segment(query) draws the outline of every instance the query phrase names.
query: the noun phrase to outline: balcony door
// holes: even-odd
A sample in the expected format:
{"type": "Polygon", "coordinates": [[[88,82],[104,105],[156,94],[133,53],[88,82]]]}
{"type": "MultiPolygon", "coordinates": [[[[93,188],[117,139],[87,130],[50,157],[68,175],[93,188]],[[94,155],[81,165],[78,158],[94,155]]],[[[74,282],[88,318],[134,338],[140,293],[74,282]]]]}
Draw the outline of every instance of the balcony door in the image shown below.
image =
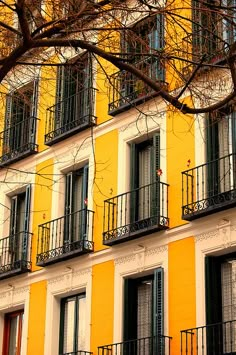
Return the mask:
{"type": "Polygon", "coordinates": [[[30,192],[32,186],[28,185],[25,192],[16,195],[11,198],[10,224],[9,233],[9,264],[13,264],[17,262],[27,261],[28,253],[28,238],[29,228],[30,206],[30,192]]]}
{"type": "Polygon", "coordinates": [[[208,196],[211,197],[228,191],[235,190],[236,184],[235,177],[235,157],[234,155],[236,151],[236,112],[227,112],[223,114],[212,114],[207,120],[207,137],[206,135],[207,143],[207,180],[208,196]]]}
{"type": "Polygon", "coordinates": [[[22,88],[6,96],[5,130],[4,133],[4,154],[9,153],[13,153],[17,151],[21,153],[30,148],[30,144],[35,144],[35,130],[36,132],[35,121],[37,112],[38,80],[30,83],[22,88]]]}
{"type": "Polygon", "coordinates": [[[88,186],[88,165],[85,165],[84,167],[76,171],[71,172],[66,175],[65,201],[65,225],[64,242],[68,242],[71,243],[80,240],[87,239],[87,208],[88,186]]]}
{"type": "Polygon", "coordinates": [[[91,64],[88,56],[85,56],[73,64],[62,66],[58,68],[57,77],[56,102],[55,120],[55,129],[60,129],[60,135],[85,122],[82,121],[90,115],[90,108],[92,104],[89,95],[90,93],[89,88],[91,88],[91,64]]]}
{"type": "Polygon", "coordinates": [[[130,145],[131,158],[130,161],[130,178],[131,176],[130,185],[131,189],[130,200],[130,222],[134,223],[142,221],[151,222],[151,220],[154,216],[156,222],[160,212],[160,207],[159,188],[157,171],[160,167],[160,136],[158,132],[150,140],[137,144],[134,143],[130,145]]]}
{"type": "Polygon", "coordinates": [[[21,353],[22,330],[23,326],[23,320],[24,312],[23,310],[15,312],[6,314],[5,316],[4,325],[4,333],[3,346],[3,350],[2,354],[5,355],[20,355],[21,353]]]}
{"type": "Polygon", "coordinates": [[[207,328],[206,333],[208,354],[222,355],[223,354],[236,354],[236,253],[220,257],[206,257],[206,314],[207,328]]]}
{"type": "Polygon", "coordinates": [[[154,274],[149,276],[136,279],[125,279],[124,290],[124,337],[123,354],[140,354],[145,355],[156,354],[158,349],[158,354],[164,355],[163,349],[164,347],[162,340],[164,322],[163,299],[163,280],[163,268],[159,268],[154,270],[154,274]]]}

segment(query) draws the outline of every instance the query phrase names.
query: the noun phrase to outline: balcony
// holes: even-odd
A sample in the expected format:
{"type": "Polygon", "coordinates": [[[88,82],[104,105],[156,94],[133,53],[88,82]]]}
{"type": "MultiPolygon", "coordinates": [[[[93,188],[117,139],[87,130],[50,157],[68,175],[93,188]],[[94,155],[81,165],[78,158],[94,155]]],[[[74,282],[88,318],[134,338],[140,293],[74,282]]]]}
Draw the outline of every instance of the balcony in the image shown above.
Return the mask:
{"type": "Polygon", "coordinates": [[[191,169],[182,172],[182,219],[190,221],[210,214],[236,206],[236,154],[231,154],[226,156],[191,169]]]}
{"type": "Polygon", "coordinates": [[[35,144],[36,138],[36,134],[37,120],[34,116],[29,118],[25,119],[5,130],[0,133],[0,151],[1,149],[0,165],[1,167],[6,166],[10,164],[37,152],[38,148],[38,144],[35,144]]]}
{"type": "Polygon", "coordinates": [[[92,252],[94,247],[94,244],[91,238],[93,234],[93,224],[94,212],[86,209],[85,209],[66,215],[60,218],[44,223],[39,226],[37,257],[37,266],[44,266],[74,257],[92,252]]]}
{"type": "Polygon", "coordinates": [[[80,350],[80,351],[71,352],[67,353],[61,353],[58,355],[93,355],[93,354],[92,352],[84,351],[80,350]]]}
{"type": "Polygon", "coordinates": [[[27,272],[31,271],[31,244],[32,234],[27,232],[22,231],[13,235],[0,239],[0,280],[21,274],[27,272]]]}
{"type": "Polygon", "coordinates": [[[122,342],[113,344],[106,345],[98,347],[98,355],[169,355],[170,353],[171,337],[165,336],[158,337],[148,337],[127,341],[122,342]]]}
{"type": "Polygon", "coordinates": [[[94,106],[95,88],[88,88],[90,89],[85,89],[70,97],[66,99],[61,101],[47,109],[46,125],[45,140],[45,144],[50,146],[83,130],[96,124],[96,118],[94,115],[94,106]]]}
{"type": "MultiPolygon", "coordinates": [[[[109,100],[109,104],[108,113],[112,116],[114,116],[137,105],[150,99],[158,95],[158,93],[156,92],[142,81],[132,74],[126,71],[119,71],[110,76],[109,100]]],[[[140,70],[154,80],[165,85],[165,71],[160,62],[159,58],[155,58],[150,56],[136,63],[135,67],[140,70]]]]}
{"type": "Polygon", "coordinates": [[[228,321],[195,328],[187,329],[181,331],[181,355],[203,354],[216,355],[236,355],[236,320],[231,320],[233,321],[228,321]]]}
{"type": "Polygon", "coordinates": [[[168,212],[168,184],[159,181],[154,183],[147,185],[111,198],[104,201],[104,221],[103,244],[111,246],[123,242],[148,234],[168,228],[169,223],[168,212]]]}

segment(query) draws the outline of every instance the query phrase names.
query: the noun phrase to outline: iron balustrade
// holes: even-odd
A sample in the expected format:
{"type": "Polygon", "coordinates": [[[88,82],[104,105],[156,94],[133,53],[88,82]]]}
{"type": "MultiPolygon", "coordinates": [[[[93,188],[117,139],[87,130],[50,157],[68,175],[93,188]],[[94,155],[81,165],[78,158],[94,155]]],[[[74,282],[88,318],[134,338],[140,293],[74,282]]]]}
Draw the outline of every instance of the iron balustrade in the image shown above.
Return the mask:
{"type": "Polygon", "coordinates": [[[186,220],[191,220],[224,209],[232,207],[236,205],[236,154],[231,154],[226,156],[182,172],[182,218],[186,220]]]}
{"type": "Polygon", "coordinates": [[[58,355],[93,355],[93,354],[92,352],[79,350],[80,351],[69,352],[65,353],[61,353],[58,355]]]}
{"type": "MultiPolygon", "coordinates": [[[[135,76],[134,74],[128,72],[128,71],[123,70],[117,72],[110,76],[109,80],[110,84],[109,91],[109,108],[108,110],[110,115],[115,115],[131,107],[132,105],[140,103],[156,95],[153,89],[135,76]]],[[[140,70],[145,74],[146,74],[155,81],[163,82],[164,85],[165,73],[164,68],[163,68],[159,58],[154,57],[150,56],[135,63],[135,67],[140,70]]]]}
{"type": "Polygon", "coordinates": [[[95,88],[87,88],[63,100],[58,102],[52,106],[47,109],[46,125],[45,138],[45,144],[51,145],[78,132],[91,126],[96,124],[96,118],[94,115],[94,108],[95,88]]]}
{"type": "Polygon", "coordinates": [[[111,245],[140,236],[160,230],[168,228],[169,224],[168,211],[168,184],[158,181],[157,182],[147,185],[141,187],[108,199],[104,201],[104,209],[103,244],[107,245],[111,245]]]}
{"type": "Polygon", "coordinates": [[[37,265],[43,266],[83,254],[88,253],[93,251],[94,245],[93,241],[92,241],[94,212],[87,209],[83,209],[78,211],[39,225],[37,256],[37,265]]]}
{"type": "Polygon", "coordinates": [[[0,133],[0,146],[1,152],[0,163],[0,167],[11,163],[29,155],[37,152],[39,146],[35,143],[36,141],[36,136],[37,118],[33,117],[28,118],[23,120],[17,123],[12,125],[0,133]]]}
{"type": "Polygon", "coordinates": [[[232,320],[214,324],[183,330],[181,332],[181,355],[230,355],[236,354],[236,320],[232,320]]]}
{"type": "Polygon", "coordinates": [[[20,273],[27,272],[31,270],[31,246],[32,234],[28,232],[22,231],[4,238],[0,239],[0,279],[6,278],[20,273]]]}
{"type": "Polygon", "coordinates": [[[132,340],[125,341],[123,342],[106,345],[98,347],[98,355],[169,355],[171,348],[171,337],[165,335],[157,337],[148,337],[132,340]]]}

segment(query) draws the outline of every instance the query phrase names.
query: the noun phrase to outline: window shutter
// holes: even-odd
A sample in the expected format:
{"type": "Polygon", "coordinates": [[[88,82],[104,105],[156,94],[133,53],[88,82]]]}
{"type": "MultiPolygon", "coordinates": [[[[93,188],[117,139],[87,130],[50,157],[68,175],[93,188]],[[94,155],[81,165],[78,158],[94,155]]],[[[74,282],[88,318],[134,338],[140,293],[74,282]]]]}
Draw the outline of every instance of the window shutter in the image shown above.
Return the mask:
{"type": "Polygon", "coordinates": [[[87,209],[88,189],[88,168],[89,168],[88,164],[86,164],[83,169],[82,186],[81,206],[80,209],[82,210],[81,215],[81,221],[80,226],[81,224],[81,228],[80,235],[81,233],[80,239],[88,239],[87,222],[87,209]]]}
{"type": "Polygon", "coordinates": [[[9,233],[10,235],[14,235],[17,231],[17,224],[17,196],[15,196],[11,198],[11,204],[10,221],[10,229],[9,233]]]}
{"type": "Polygon", "coordinates": [[[157,170],[160,169],[160,134],[158,131],[153,137],[153,141],[151,159],[151,167],[150,165],[151,173],[151,183],[152,183],[150,191],[150,198],[151,216],[154,217],[160,218],[160,179],[158,175],[157,174],[157,170]]]}
{"type": "Polygon", "coordinates": [[[155,182],[157,179],[157,170],[160,169],[160,131],[153,136],[152,154],[151,157],[151,170],[152,182],[155,182]]]}
{"type": "Polygon", "coordinates": [[[11,124],[12,106],[12,96],[9,94],[7,94],[6,97],[6,105],[5,116],[4,131],[5,129],[4,136],[3,153],[4,154],[8,152],[10,141],[10,134],[9,129],[11,124]]]}
{"type": "MultiPolygon", "coordinates": [[[[211,162],[210,161],[219,159],[219,145],[218,134],[219,136],[217,120],[215,120],[209,116],[206,119],[207,129],[206,127],[207,144],[206,148],[207,158],[207,162],[211,162]]],[[[214,164],[209,164],[207,170],[207,179],[208,195],[211,196],[218,194],[220,186],[219,185],[219,172],[218,161],[215,161],[214,164]]]]}
{"type": "Polygon", "coordinates": [[[71,172],[66,175],[65,198],[65,218],[64,237],[64,241],[70,241],[72,236],[72,218],[71,214],[73,210],[73,172],[71,172]]]}
{"type": "Polygon", "coordinates": [[[29,223],[30,219],[30,213],[31,195],[31,185],[27,185],[26,189],[25,198],[25,205],[24,220],[23,225],[24,225],[22,245],[22,260],[27,260],[28,244],[29,223]]]}
{"type": "MultiPolygon", "coordinates": [[[[153,335],[157,338],[157,342],[159,345],[159,339],[161,343],[161,336],[164,335],[164,270],[161,266],[154,271],[153,296],[153,318],[154,316],[153,323],[153,335]]],[[[159,353],[162,354],[162,352],[159,353]]]]}
{"type": "Polygon", "coordinates": [[[138,176],[138,155],[137,148],[136,144],[132,143],[130,145],[130,190],[132,190],[131,194],[130,195],[130,223],[134,222],[136,219],[137,215],[137,211],[138,209],[136,208],[138,200],[138,192],[135,190],[134,192],[133,190],[137,188],[139,183],[138,176]]]}
{"type": "Polygon", "coordinates": [[[59,66],[57,69],[56,89],[56,100],[55,119],[55,129],[59,128],[61,127],[61,123],[63,112],[63,105],[62,101],[63,95],[63,90],[64,72],[64,66],[59,66]]]}
{"type": "Polygon", "coordinates": [[[125,279],[124,282],[124,303],[123,334],[124,341],[128,340],[137,339],[137,281],[133,279],[125,279]]]}

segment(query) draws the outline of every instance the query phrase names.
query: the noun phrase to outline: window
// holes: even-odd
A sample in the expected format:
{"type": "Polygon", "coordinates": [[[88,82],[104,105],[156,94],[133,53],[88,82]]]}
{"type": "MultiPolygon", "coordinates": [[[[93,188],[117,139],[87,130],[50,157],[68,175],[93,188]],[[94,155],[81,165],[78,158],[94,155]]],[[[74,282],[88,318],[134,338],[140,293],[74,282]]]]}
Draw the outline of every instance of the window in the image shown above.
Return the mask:
{"type": "Polygon", "coordinates": [[[4,327],[3,351],[3,355],[20,355],[21,353],[21,346],[22,332],[23,322],[24,312],[23,310],[15,312],[6,314],[5,316],[4,327]]]}
{"type": "Polygon", "coordinates": [[[206,132],[207,146],[207,160],[208,164],[207,175],[208,196],[213,196],[226,191],[234,190],[236,185],[235,178],[235,167],[236,127],[235,123],[236,117],[236,113],[231,106],[231,108],[222,112],[218,112],[210,114],[207,120],[207,128],[206,132]]]}
{"type": "Polygon", "coordinates": [[[130,188],[133,192],[131,193],[130,218],[131,223],[139,221],[148,220],[152,223],[151,218],[160,214],[160,203],[159,199],[160,195],[157,171],[160,169],[160,136],[158,132],[148,141],[137,144],[133,143],[130,145],[131,161],[130,165],[131,169],[130,174],[130,188]]]}
{"type": "Polygon", "coordinates": [[[206,282],[206,322],[208,327],[207,336],[207,343],[209,354],[234,354],[236,351],[236,277],[236,256],[235,253],[220,257],[207,256],[205,260],[206,282]]]}
{"type": "Polygon", "coordinates": [[[125,279],[124,290],[124,342],[125,340],[124,347],[127,346],[126,350],[133,349],[132,353],[149,354],[150,350],[154,347],[158,354],[164,354],[162,350],[164,331],[164,313],[163,304],[164,290],[163,283],[164,271],[161,267],[155,270],[154,269],[154,274],[142,278],[134,279],[129,278],[125,279]]]}
{"type": "Polygon", "coordinates": [[[35,81],[12,93],[6,96],[6,102],[5,125],[4,131],[1,133],[2,155],[0,159],[0,164],[2,164],[16,160],[29,154],[37,151],[37,145],[35,144],[36,136],[36,128],[37,100],[38,82],[35,81]]]}
{"type": "MultiPolygon", "coordinates": [[[[124,56],[128,58],[131,63],[149,77],[156,81],[164,81],[165,73],[163,65],[158,57],[158,51],[164,48],[164,18],[162,14],[158,14],[158,15],[146,18],[135,25],[132,29],[128,30],[123,34],[121,34],[121,53],[124,53],[124,56]],[[155,52],[155,56],[151,55],[155,52]],[[150,53],[150,56],[146,55],[150,53]]],[[[124,71],[119,71],[111,76],[110,80],[111,84],[109,96],[110,97],[109,114],[114,115],[129,107],[131,102],[141,102],[147,96],[152,93],[152,89],[145,84],[142,80],[138,79],[131,73],[124,71]]]]}
{"type": "Polygon", "coordinates": [[[64,242],[70,243],[79,240],[87,239],[87,207],[88,185],[88,165],[85,165],[84,167],[76,171],[71,172],[66,175],[65,201],[65,225],[64,242]]]}
{"type": "Polygon", "coordinates": [[[94,91],[92,87],[92,64],[90,58],[86,53],[75,62],[66,63],[64,66],[59,66],[57,72],[56,97],[56,104],[47,110],[48,116],[47,115],[45,142],[47,144],[52,144],[64,137],[71,135],[95,123],[95,119],[93,114],[94,110],[94,91]]]}
{"type": "Polygon", "coordinates": [[[75,354],[79,351],[85,351],[85,345],[86,347],[85,338],[85,331],[86,309],[86,298],[85,294],[81,294],[69,297],[68,297],[61,300],[61,310],[60,325],[59,348],[59,355],[68,354],[75,354]]]}
{"type": "Polygon", "coordinates": [[[30,257],[29,251],[31,246],[31,235],[29,232],[30,204],[30,185],[26,186],[26,191],[11,197],[10,223],[9,230],[9,236],[5,238],[0,239],[0,247],[1,259],[0,276],[4,277],[4,273],[12,272],[13,270],[17,271],[29,271],[31,266],[30,257]]]}

